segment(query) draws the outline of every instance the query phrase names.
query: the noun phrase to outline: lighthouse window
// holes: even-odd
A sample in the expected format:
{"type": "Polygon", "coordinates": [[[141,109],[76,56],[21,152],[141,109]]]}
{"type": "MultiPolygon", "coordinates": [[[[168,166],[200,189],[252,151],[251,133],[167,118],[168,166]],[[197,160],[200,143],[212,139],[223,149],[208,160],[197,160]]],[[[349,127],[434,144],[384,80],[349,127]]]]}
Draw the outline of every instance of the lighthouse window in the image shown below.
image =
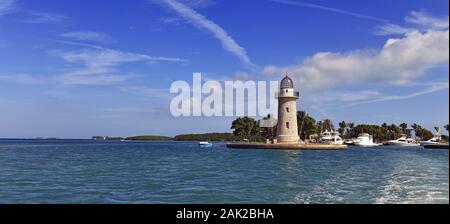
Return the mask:
{"type": "Polygon", "coordinates": [[[286,110],[288,113],[290,112],[289,107],[287,107],[286,110]]]}
{"type": "Polygon", "coordinates": [[[286,122],[286,126],[288,130],[290,127],[289,122],[286,122]]]}

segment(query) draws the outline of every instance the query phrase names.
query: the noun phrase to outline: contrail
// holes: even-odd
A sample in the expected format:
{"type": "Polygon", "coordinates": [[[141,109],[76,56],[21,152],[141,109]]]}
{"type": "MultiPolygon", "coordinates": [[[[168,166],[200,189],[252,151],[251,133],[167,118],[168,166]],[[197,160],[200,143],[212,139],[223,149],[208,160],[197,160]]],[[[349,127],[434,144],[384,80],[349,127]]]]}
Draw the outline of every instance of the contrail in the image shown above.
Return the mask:
{"type": "Polygon", "coordinates": [[[348,11],[329,7],[315,4],[299,2],[295,1],[287,0],[270,0],[268,1],[284,4],[297,6],[302,7],[306,7],[329,11],[342,14],[359,18],[367,19],[381,22],[388,23],[389,21],[385,19],[377,17],[361,14],[348,11]]]}
{"type": "Polygon", "coordinates": [[[225,50],[230,52],[240,59],[242,63],[250,68],[254,68],[258,66],[252,63],[245,49],[238,44],[224,29],[214,22],[208,19],[191,8],[177,1],[173,0],[162,0],[163,3],[171,8],[188,21],[196,26],[205,30],[209,32],[217,39],[221,42],[225,50]]]}

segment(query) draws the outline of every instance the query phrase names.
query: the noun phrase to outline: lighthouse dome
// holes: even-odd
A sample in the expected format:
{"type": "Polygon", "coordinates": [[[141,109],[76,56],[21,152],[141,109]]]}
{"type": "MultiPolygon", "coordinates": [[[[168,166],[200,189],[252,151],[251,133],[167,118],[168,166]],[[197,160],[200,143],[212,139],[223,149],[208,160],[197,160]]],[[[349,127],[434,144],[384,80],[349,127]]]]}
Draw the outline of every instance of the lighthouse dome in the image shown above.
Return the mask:
{"type": "Polygon", "coordinates": [[[293,84],[293,80],[289,77],[286,74],[286,77],[282,79],[280,87],[280,89],[292,89],[294,88],[293,84]]]}

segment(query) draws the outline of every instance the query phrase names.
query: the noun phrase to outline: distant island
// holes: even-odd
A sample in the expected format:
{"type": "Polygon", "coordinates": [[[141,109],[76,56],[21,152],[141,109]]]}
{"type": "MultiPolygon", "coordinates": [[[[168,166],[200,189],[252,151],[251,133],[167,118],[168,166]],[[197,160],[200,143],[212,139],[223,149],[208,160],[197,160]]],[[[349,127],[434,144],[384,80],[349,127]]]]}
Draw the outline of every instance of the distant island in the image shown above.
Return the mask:
{"type": "Polygon", "coordinates": [[[122,137],[118,137],[102,136],[94,136],[93,135],[92,140],[98,141],[102,140],[100,141],[112,141],[122,140],[126,139],[122,137]]]}
{"type": "Polygon", "coordinates": [[[238,136],[237,136],[232,133],[206,133],[202,134],[191,134],[179,135],[175,136],[173,140],[178,141],[200,141],[204,140],[213,141],[233,141],[240,140],[242,139],[238,136]]]}
{"type": "Polygon", "coordinates": [[[205,133],[201,134],[190,134],[178,135],[174,137],[165,136],[149,135],[135,136],[123,138],[123,137],[96,136],[93,136],[92,139],[98,141],[119,141],[123,140],[130,141],[201,141],[205,140],[212,141],[236,141],[240,139],[240,138],[236,136],[232,133],[205,133]]]}
{"type": "Polygon", "coordinates": [[[162,141],[173,140],[173,138],[172,137],[162,136],[153,136],[150,135],[146,136],[139,136],[129,137],[125,138],[125,140],[132,141],[162,141]]]}
{"type": "Polygon", "coordinates": [[[134,140],[143,141],[170,141],[168,140],[177,141],[200,141],[204,140],[213,141],[234,141],[238,139],[233,133],[204,133],[202,134],[190,134],[178,135],[174,137],[162,136],[154,136],[150,135],[146,136],[140,136],[128,137],[124,139],[132,141],[134,140]]]}
{"type": "MultiPolygon", "coordinates": [[[[297,119],[299,130],[299,136],[304,141],[319,138],[322,133],[326,130],[336,130],[345,139],[355,139],[362,133],[369,133],[376,141],[381,143],[397,139],[402,135],[406,135],[408,137],[412,137],[413,131],[417,140],[427,140],[434,137],[433,132],[416,123],[409,126],[407,123],[401,123],[400,125],[384,123],[380,125],[372,124],[358,124],[342,121],[336,127],[331,119],[326,119],[319,121],[312,117],[305,111],[297,111],[297,119]]],[[[178,135],[174,137],[151,135],[146,135],[122,138],[120,137],[94,136],[93,140],[113,140],[146,141],[223,141],[230,142],[237,141],[264,142],[268,139],[275,139],[276,127],[260,127],[260,121],[270,119],[270,114],[261,120],[256,120],[249,117],[240,117],[233,121],[231,125],[232,133],[216,133],[188,134],[178,135]]],[[[448,135],[441,135],[441,143],[448,143],[449,139],[448,135]]],[[[445,130],[449,131],[450,125],[444,125],[445,130]]],[[[437,134],[440,129],[439,127],[434,127],[437,134]]]]}

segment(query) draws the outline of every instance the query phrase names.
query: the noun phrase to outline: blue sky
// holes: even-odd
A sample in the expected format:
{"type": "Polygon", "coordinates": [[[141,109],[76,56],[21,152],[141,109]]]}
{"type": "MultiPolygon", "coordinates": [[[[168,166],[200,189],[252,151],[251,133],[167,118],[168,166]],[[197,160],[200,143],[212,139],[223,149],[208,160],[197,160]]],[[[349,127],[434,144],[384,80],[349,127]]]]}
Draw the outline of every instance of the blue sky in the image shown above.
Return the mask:
{"type": "Polygon", "coordinates": [[[330,118],[336,123],[342,120],[377,124],[386,123],[417,122],[429,128],[446,125],[449,117],[449,49],[448,0],[418,1],[370,1],[348,0],[337,1],[287,0],[132,0],[128,1],[84,0],[0,0],[0,137],[39,137],[87,138],[94,135],[128,136],[142,134],[169,135],[215,131],[228,131],[233,118],[173,118],[169,112],[170,96],[169,89],[172,82],[179,80],[191,81],[193,72],[202,72],[207,79],[227,80],[279,80],[283,73],[290,72],[302,97],[298,107],[319,119],[330,118]]]}

